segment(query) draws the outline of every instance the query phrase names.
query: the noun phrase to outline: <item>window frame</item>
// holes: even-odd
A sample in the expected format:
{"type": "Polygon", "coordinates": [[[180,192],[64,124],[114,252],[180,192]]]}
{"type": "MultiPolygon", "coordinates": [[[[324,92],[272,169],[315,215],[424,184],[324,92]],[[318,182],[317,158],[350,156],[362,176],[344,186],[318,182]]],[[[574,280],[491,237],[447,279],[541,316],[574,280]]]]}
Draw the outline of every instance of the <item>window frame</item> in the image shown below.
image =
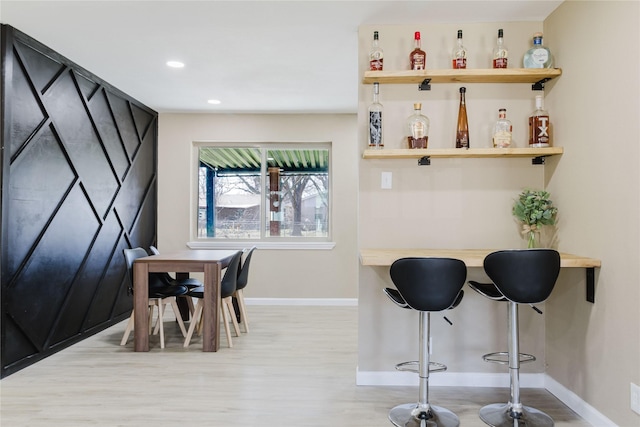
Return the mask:
{"type": "Polygon", "coordinates": [[[280,142],[264,141],[260,142],[200,141],[193,141],[192,146],[192,157],[191,180],[192,184],[189,219],[190,225],[190,240],[186,245],[192,249],[241,249],[251,246],[256,246],[262,249],[306,249],[329,250],[336,246],[332,240],[333,232],[333,208],[332,145],[331,141],[299,142],[280,142]],[[261,165],[260,172],[261,176],[260,213],[260,239],[234,239],[215,237],[198,237],[199,196],[199,155],[201,147],[226,148],[246,148],[259,149],[261,154],[261,165]],[[267,170],[268,166],[266,153],[270,150],[290,150],[293,149],[309,150],[318,149],[326,149],[328,153],[328,197],[329,205],[327,209],[328,220],[326,237],[290,237],[268,236],[265,229],[267,221],[266,212],[268,208],[266,191],[268,182],[267,170]]]}

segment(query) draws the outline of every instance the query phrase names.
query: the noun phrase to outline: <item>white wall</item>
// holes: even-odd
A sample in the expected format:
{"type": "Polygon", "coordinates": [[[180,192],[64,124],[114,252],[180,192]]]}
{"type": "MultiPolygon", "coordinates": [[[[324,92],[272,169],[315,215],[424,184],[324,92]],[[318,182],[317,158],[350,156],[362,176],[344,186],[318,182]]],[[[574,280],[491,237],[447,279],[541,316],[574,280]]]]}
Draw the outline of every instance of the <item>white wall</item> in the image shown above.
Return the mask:
{"type": "MultiPolygon", "coordinates": [[[[640,135],[639,79],[640,75],[640,2],[605,1],[591,2],[566,1],[544,22],[545,34],[563,69],[563,75],[547,96],[549,109],[554,112],[557,138],[566,150],[548,186],[558,203],[561,214],[559,233],[562,248],[569,252],[581,252],[602,260],[602,267],[596,277],[595,305],[583,303],[584,290],[580,287],[562,286],[555,290],[547,305],[546,357],[548,374],[620,426],[640,426],[640,416],[630,410],[630,382],[640,385],[640,135]],[[606,60],[597,52],[606,52],[606,60]]],[[[578,281],[583,277],[572,273],[563,275],[563,283],[578,281]]]]}
{"type": "Polygon", "coordinates": [[[331,250],[276,250],[260,249],[253,255],[250,282],[245,291],[245,297],[253,298],[355,298],[357,294],[357,274],[356,219],[357,170],[352,166],[357,163],[355,115],[218,115],[196,114],[161,114],[159,118],[159,150],[158,244],[161,251],[185,249],[190,237],[190,216],[194,192],[192,181],[195,171],[192,142],[197,141],[249,142],[256,141],[295,142],[309,142],[332,141],[331,177],[332,181],[332,230],[335,247],[331,250]]]}

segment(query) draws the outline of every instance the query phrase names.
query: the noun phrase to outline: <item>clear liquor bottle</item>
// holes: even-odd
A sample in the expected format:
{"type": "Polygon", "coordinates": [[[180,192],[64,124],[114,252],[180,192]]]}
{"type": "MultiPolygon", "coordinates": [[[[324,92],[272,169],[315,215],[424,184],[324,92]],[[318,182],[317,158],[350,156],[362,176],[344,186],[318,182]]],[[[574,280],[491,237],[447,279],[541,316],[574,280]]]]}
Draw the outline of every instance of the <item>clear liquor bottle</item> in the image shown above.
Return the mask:
{"type": "Polygon", "coordinates": [[[408,135],[407,139],[409,148],[415,149],[418,148],[427,148],[428,144],[428,135],[430,124],[430,119],[421,113],[421,103],[414,103],[414,112],[407,120],[408,135]]]}
{"type": "Polygon", "coordinates": [[[547,147],[551,146],[551,124],[549,114],[544,108],[544,100],[543,96],[539,95],[535,97],[536,109],[529,118],[529,147],[547,147]]]}
{"type": "Polygon", "coordinates": [[[453,50],[452,55],[452,69],[465,69],[467,60],[467,53],[466,49],[463,45],[463,35],[462,30],[458,30],[457,35],[457,42],[456,46],[453,50]]]}
{"type": "Polygon", "coordinates": [[[371,49],[369,54],[370,66],[370,71],[379,71],[383,70],[383,51],[379,43],[379,35],[378,31],[374,31],[374,35],[371,49]]]}
{"type": "Polygon", "coordinates": [[[503,33],[503,29],[499,29],[498,34],[497,43],[493,50],[493,68],[507,68],[508,58],[508,50],[504,44],[503,33]]]}
{"type": "Polygon", "coordinates": [[[523,59],[524,68],[553,68],[553,58],[550,51],[543,43],[543,33],[538,32],[533,35],[533,47],[526,52],[523,59]]]}
{"type": "Polygon", "coordinates": [[[461,87],[459,91],[460,91],[460,100],[456,133],[456,148],[470,148],[468,121],[467,116],[465,95],[466,91],[466,87],[461,87]]]}
{"type": "Polygon", "coordinates": [[[383,122],[382,118],[383,106],[378,100],[379,92],[379,83],[373,83],[373,101],[368,108],[369,116],[369,133],[368,144],[370,148],[384,148],[383,133],[383,122]]]}
{"type": "Polygon", "coordinates": [[[499,116],[494,127],[493,138],[493,146],[496,148],[508,148],[511,146],[512,138],[512,125],[510,121],[506,118],[506,109],[502,108],[499,111],[499,116]]]}
{"type": "Polygon", "coordinates": [[[421,48],[421,36],[420,32],[414,32],[414,47],[413,51],[409,54],[410,64],[410,70],[422,70],[426,69],[426,54],[421,48]]]}

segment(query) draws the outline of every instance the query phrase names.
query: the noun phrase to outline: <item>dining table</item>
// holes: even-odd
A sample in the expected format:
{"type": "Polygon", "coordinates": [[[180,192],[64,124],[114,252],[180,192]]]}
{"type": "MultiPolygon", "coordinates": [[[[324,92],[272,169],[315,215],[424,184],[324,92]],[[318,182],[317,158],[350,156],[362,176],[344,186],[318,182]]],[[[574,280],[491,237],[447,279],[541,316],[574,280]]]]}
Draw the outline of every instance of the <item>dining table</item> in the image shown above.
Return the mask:
{"type": "MultiPolygon", "coordinates": [[[[203,326],[203,352],[217,352],[220,344],[219,312],[218,307],[220,303],[220,286],[221,270],[228,265],[236,250],[182,250],[184,251],[171,252],[139,258],[134,261],[133,269],[134,295],[134,313],[146,313],[148,309],[148,281],[149,273],[156,272],[174,272],[183,276],[188,273],[197,272],[204,273],[203,326]]],[[[149,352],[149,317],[145,315],[134,315],[134,352],[149,352]]]]}

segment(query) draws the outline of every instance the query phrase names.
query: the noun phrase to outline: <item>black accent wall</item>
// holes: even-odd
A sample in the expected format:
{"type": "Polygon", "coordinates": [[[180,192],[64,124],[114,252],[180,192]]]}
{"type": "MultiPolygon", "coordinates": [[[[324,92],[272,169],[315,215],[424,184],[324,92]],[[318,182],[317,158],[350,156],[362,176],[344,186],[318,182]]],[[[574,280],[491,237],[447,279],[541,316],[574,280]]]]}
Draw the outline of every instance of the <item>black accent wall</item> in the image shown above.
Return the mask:
{"type": "Polygon", "coordinates": [[[1,376],[5,377],[116,323],[130,315],[133,298],[127,294],[127,281],[122,249],[139,246],[147,248],[155,242],[157,218],[157,113],[47,47],[8,25],[1,25],[1,109],[0,114],[2,145],[0,166],[1,194],[0,214],[1,224],[1,376]]]}

